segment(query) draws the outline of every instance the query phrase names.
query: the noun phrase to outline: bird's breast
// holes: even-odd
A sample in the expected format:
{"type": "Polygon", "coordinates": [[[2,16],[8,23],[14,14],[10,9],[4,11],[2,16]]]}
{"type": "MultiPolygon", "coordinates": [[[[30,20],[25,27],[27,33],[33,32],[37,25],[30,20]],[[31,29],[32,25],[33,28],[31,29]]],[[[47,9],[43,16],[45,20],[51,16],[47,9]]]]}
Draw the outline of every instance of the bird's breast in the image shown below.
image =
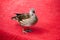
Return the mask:
{"type": "Polygon", "coordinates": [[[37,21],[37,17],[35,16],[33,16],[27,19],[23,19],[25,20],[20,21],[20,24],[23,26],[30,26],[36,23],[37,21]]]}

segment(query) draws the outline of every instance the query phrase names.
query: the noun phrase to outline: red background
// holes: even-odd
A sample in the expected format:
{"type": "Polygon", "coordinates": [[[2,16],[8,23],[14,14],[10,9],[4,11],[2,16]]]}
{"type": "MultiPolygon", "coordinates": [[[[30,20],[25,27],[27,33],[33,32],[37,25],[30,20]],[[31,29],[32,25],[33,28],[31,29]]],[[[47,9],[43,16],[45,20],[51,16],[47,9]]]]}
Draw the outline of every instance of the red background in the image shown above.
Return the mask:
{"type": "Polygon", "coordinates": [[[60,40],[60,0],[0,0],[0,40],[60,40]],[[25,34],[22,33],[22,29],[19,24],[15,21],[11,20],[11,17],[15,15],[14,13],[17,12],[21,12],[19,13],[26,12],[30,12],[28,11],[32,8],[35,8],[36,14],[38,18],[38,20],[37,24],[32,27],[33,32],[25,34]]]}

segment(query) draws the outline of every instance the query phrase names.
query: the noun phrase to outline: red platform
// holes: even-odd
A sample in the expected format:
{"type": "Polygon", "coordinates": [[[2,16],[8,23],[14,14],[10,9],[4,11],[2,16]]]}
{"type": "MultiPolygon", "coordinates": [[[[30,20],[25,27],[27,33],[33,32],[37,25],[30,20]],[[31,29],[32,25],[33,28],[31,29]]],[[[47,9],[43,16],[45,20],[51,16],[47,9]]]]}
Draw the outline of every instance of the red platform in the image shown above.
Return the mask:
{"type": "Polygon", "coordinates": [[[0,40],[60,40],[60,0],[32,0],[34,1],[30,0],[0,0],[0,40]],[[32,8],[35,8],[37,17],[38,17],[38,21],[36,25],[35,25],[31,28],[33,31],[34,32],[29,33],[26,34],[22,33],[22,28],[21,27],[16,21],[12,20],[11,21],[11,17],[15,15],[14,13],[17,12],[21,12],[19,13],[26,12],[30,12],[28,11],[32,8]]]}

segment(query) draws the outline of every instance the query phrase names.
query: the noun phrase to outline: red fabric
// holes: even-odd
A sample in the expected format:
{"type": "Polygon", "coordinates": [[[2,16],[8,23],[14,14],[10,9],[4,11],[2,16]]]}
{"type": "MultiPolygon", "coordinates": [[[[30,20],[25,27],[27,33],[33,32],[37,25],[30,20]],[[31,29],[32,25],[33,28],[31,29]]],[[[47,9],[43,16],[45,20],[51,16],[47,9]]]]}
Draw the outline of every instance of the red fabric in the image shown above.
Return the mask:
{"type": "Polygon", "coordinates": [[[0,0],[0,40],[60,40],[60,0],[0,0]],[[18,12],[22,12],[20,13],[25,12],[29,12],[30,8],[35,8],[37,17],[38,17],[38,21],[36,25],[32,26],[32,28],[30,28],[34,31],[30,33],[24,34],[23,32],[22,34],[22,29],[20,25],[18,24],[19,23],[13,20],[11,20],[11,17],[15,15],[14,13],[18,12]]]}

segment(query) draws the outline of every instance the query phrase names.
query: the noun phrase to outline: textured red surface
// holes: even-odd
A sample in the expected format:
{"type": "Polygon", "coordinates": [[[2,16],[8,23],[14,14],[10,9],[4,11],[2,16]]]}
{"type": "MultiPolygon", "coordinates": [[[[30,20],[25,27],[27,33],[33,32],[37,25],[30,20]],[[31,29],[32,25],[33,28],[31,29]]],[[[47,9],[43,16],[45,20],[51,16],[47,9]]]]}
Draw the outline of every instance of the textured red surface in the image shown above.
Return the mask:
{"type": "Polygon", "coordinates": [[[60,0],[32,0],[34,1],[30,0],[0,0],[0,40],[60,40],[60,0]],[[19,24],[15,21],[11,20],[11,17],[14,16],[15,11],[16,12],[27,12],[31,9],[29,8],[35,8],[37,17],[38,17],[38,21],[36,25],[35,25],[31,28],[33,31],[33,32],[25,34],[23,34],[21,29],[22,29],[19,24]]]}

